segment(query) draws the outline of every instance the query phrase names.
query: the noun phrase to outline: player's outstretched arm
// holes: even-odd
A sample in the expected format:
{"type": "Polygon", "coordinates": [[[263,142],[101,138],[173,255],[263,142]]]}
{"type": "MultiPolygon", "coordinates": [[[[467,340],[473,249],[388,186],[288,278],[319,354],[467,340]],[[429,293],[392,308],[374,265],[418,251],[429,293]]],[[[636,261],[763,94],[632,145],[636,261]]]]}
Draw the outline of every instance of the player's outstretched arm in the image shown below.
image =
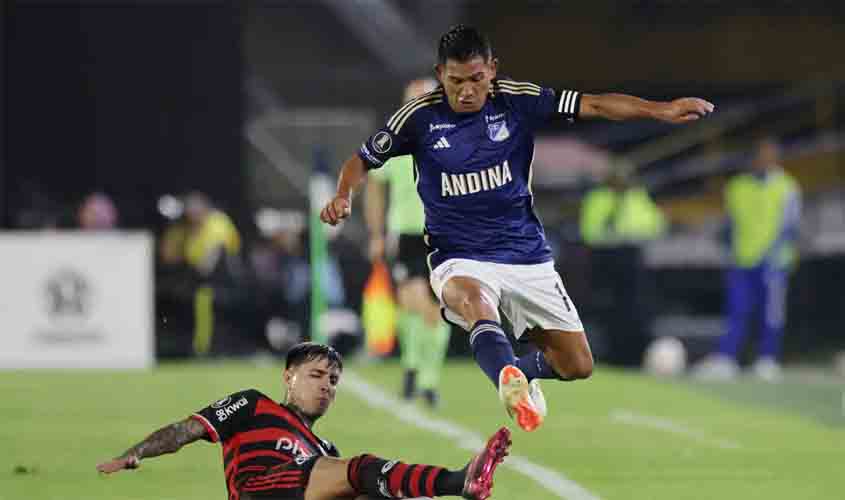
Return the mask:
{"type": "Polygon", "coordinates": [[[351,200],[352,196],[360,185],[366,175],[366,168],[362,159],[356,153],[346,161],[341,169],[339,177],[336,195],[328,202],[321,212],[320,217],[323,222],[333,226],[338,224],[341,220],[347,217],[351,214],[351,200]]]}
{"type": "Polygon", "coordinates": [[[652,119],[677,124],[691,122],[707,115],[715,109],[714,104],[699,98],[682,98],[667,102],[651,101],[628,95],[611,93],[609,94],[583,94],[581,98],[580,109],[578,114],[579,118],[602,118],[612,120],[652,119]]]}
{"type": "Polygon", "coordinates": [[[207,431],[201,423],[189,417],[188,419],[168,425],[154,432],[141,442],[134,446],[118,457],[106,462],[97,465],[97,471],[104,473],[111,473],[126,469],[133,469],[138,468],[142,459],[154,457],[164,454],[176,452],[184,446],[205,436],[207,431]]]}

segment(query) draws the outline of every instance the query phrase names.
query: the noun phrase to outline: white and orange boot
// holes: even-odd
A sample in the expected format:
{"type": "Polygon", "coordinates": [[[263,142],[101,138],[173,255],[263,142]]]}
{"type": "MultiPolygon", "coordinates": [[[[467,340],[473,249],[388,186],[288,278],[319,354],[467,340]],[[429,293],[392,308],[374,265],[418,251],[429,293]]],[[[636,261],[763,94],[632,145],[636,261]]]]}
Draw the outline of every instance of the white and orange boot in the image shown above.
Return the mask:
{"type": "Polygon", "coordinates": [[[532,389],[536,392],[539,391],[539,384],[532,388],[524,374],[519,368],[513,365],[507,365],[499,372],[499,395],[510,417],[515,419],[520,428],[528,432],[533,431],[541,425],[545,416],[545,401],[540,391],[539,396],[542,400],[542,410],[532,397],[532,389]]]}

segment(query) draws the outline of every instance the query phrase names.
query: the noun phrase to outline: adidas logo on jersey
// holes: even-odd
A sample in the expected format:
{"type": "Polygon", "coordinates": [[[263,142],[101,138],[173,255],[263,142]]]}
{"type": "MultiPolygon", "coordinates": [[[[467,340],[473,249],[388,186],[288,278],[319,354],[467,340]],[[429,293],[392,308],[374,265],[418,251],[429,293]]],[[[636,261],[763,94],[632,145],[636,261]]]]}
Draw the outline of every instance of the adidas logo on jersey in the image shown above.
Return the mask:
{"type": "Polygon", "coordinates": [[[444,136],[442,137],[434,144],[433,149],[435,150],[446,149],[451,147],[451,146],[444,136]]]}

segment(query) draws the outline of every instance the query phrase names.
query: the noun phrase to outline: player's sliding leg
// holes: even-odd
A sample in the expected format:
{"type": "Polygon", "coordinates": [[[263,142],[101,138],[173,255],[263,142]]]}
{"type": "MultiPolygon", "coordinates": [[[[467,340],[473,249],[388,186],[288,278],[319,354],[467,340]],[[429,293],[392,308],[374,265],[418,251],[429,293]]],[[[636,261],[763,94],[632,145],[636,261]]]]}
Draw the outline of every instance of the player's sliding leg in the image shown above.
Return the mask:
{"type": "Polygon", "coordinates": [[[364,496],[368,498],[401,498],[459,496],[472,500],[484,500],[490,496],[493,485],[493,477],[496,467],[504,459],[511,443],[509,431],[503,427],[489,439],[484,449],[461,470],[453,471],[437,466],[418,464],[408,464],[394,460],[388,460],[365,454],[346,461],[324,457],[318,459],[312,471],[305,495],[305,500],[334,500],[338,498],[364,496]]]}
{"type": "Polygon", "coordinates": [[[470,342],[475,360],[491,381],[498,387],[500,397],[511,417],[516,419],[518,425],[526,431],[532,431],[542,423],[543,416],[532,400],[528,381],[520,369],[515,365],[516,359],[513,349],[500,324],[495,295],[476,279],[462,276],[449,279],[442,291],[443,300],[450,309],[460,314],[466,323],[473,326],[470,331],[470,342]]]}

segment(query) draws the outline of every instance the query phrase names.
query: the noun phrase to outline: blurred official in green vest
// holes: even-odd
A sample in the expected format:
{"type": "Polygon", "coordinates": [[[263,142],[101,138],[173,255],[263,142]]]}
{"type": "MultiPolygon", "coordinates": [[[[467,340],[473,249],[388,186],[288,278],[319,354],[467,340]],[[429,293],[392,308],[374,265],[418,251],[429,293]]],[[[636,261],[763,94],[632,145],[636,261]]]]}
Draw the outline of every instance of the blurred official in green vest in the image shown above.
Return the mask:
{"type": "Polygon", "coordinates": [[[755,157],[749,169],[732,178],[726,186],[724,202],[728,218],[725,234],[730,252],[730,266],[726,278],[726,332],[720,339],[717,352],[697,365],[693,373],[701,378],[726,379],[734,377],[739,371],[737,358],[748,335],[749,319],[753,319],[754,328],[759,328],[761,336],[757,348],[757,357],[751,368],[753,374],[766,381],[777,381],[781,375],[779,360],[784,329],[788,275],[796,263],[797,255],[795,244],[799,233],[801,206],[800,188],[794,179],[779,166],[780,146],[773,138],[764,138],[755,145],[755,157]]]}
{"type": "Polygon", "coordinates": [[[663,236],[667,228],[666,218],[644,187],[632,181],[626,166],[618,166],[612,170],[602,183],[587,193],[582,202],[580,214],[580,230],[583,242],[590,248],[590,281],[594,306],[607,334],[607,351],[603,356],[606,362],[634,367],[640,363],[650,335],[649,330],[652,314],[652,277],[644,267],[642,244],[663,236]]]}
{"type": "Polygon", "coordinates": [[[661,210],[654,202],[645,188],[631,183],[628,174],[618,167],[612,171],[602,184],[588,192],[582,203],[580,221],[581,234],[584,242],[592,247],[601,246],[634,244],[656,239],[666,232],[666,220],[661,210]]]}

